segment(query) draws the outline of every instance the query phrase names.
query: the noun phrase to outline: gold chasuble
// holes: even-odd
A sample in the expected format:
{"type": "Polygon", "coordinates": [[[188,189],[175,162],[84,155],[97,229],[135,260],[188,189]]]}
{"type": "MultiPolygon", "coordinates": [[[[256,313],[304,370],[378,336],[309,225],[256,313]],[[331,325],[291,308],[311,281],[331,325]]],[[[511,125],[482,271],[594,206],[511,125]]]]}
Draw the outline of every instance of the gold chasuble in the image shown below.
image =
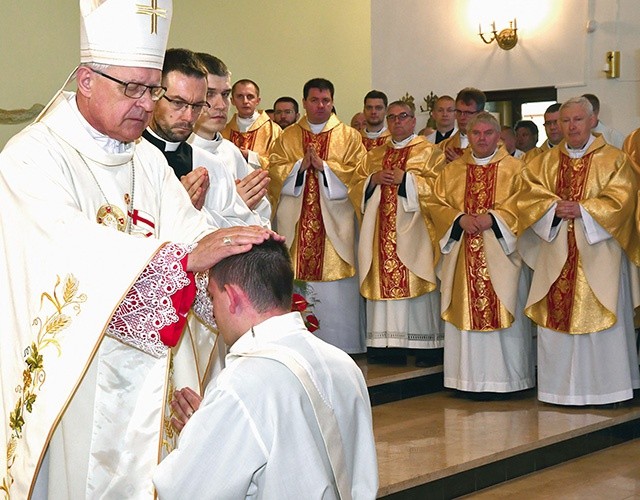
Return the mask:
{"type": "Polygon", "coordinates": [[[549,140],[545,140],[541,146],[537,147],[537,146],[528,151],[524,155],[521,159],[525,164],[527,163],[537,156],[553,148],[549,144],[549,140]]]}
{"type": "Polygon", "coordinates": [[[434,229],[427,215],[426,203],[432,192],[432,187],[436,177],[444,165],[444,155],[441,150],[428,142],[422,136],[417,136],[404,147],[397,149],[390,142],[371,151],[361,160],[354,174],[349,194],[362,224],[359,245],[359,270],[361,295],[370,300],[391,300],[417,297],[432,291],[437,287],[434,269],[433,247],[434,229]],[[368,200],[363,199],[369,185],[370,176],[379,170],[398,168],[408,173],[405,184],[412,183],[417,191],[420,206],[416,212],[408,212],[399,206],[406,199],[398,194],[399,185],[376,185],[368,200]]]}
{"type": "Polygon", "coordinates": [[[257,153],[262,168],[267,168],[269,151],[271,147],[277,138],[283,131],[277,124],[270,120],[268,116],[264,111],[260,111],[259,116],[246,132],[240,132],[237,123],[237,114],[235,114],[222,131],[221,135],[236,145],[239,149],[247,149],[257,153]]]}
{"type": "MultiPolygon", "coordinates": [[[[448,242],[452,249],[441,257],[442,318],[460,330],[473,331],[493,331],[508,328],[514,321],[520,264],[520,259],[516,251],[507,256],[491,227],[481,233],[473,235],[463,231],[460,240],[454,243],[448,242]]],[[[463,214],[473,215],[490,214],[515,235],[517,227],[516,199],[520,185],[519,178],[522,162],[510,156],[504,147],[500,147],[487,165],[477,165],[469,149],[465,150],[464,155],[446,166],[434,185],[434,198],[429,207],[439,241],[449,233],[455,221],[463,214]]]]}
{"type": "Polygon", "coordinates": [[[640,128],[633,131],[625,140],[622,149],[630,156],[637,175],[640,175],[640,128]]]}
{"type": "Polygon", "coordinates": [[[348,187],[356,164],[365,152],[359,132],[344,124],[333,114],[319,134],[313,134],[305,117],[285,129],[273,146],[269,160],[270,183],[268,188],[278,231],[285,236],[290,249],[296,279],[308,281],[333,281],[355,276],[355,217],[349,198],[331,199],[321,185],[327,184],[326,174],[309,167],[303,175],[304,181],[302,196],[296,196],[282,193],[285,181],[291,174],[297,162],[303,158],[308,148],[312,146],[331,171],[344,185],[348,187]]]}
{"type": "Polygon", "coordinates": [[[443,140],[436,145],[443,151],[447,149],[454,149],[460,156],[464,152],[466,148],[462,148],[461,141],[461,132],[457,129],[456,132],[449,137],[443,140]]]}
{"type": "Polygon", "coordinates": [[[390,140],[390,133],[388,129],[385,129],[378,137],[374,138],[369,138],[364,130],[361,131],[363,145],[364,145],[366,150],[370,151],[375,148],[384,144],[390,140]]]}
{"type": "Polygon", "coordinates": [[[573,159],[567,155],[564,142],[532,160],[523,172],[524,185],[518,204],[522,235],[520,246],[523,258],[535,270],[525,313],[538,325],[561,332],[574,334],[591,333],[607,329],[615,324],[621,251],[636,265],[640,260],[640,245],[635,223],[637,184],[632,164],[628,156],[608,144],[598,135],[582,157],[573,159]],[[588,243],[584,222],[581,218],[560,221],[557,236],[549,242],[543,240],[530,228],[559,200],[579,201],[580,206],[613,237],[593,244],[588,243]]]}

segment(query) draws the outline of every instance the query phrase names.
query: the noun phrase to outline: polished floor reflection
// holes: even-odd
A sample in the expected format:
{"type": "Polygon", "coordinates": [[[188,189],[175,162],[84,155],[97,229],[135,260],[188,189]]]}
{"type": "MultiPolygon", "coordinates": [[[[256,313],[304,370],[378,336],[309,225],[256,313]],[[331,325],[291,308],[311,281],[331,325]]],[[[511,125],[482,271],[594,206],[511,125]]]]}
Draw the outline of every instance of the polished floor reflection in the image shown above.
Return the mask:
{"type": "Polygon", "coordinates": [[[558,498],[567,499],[575,499],[598,498],[612,500],[640,499],[640,438],[635,440],[611,447],[571,461],[508,482],[464,497],[476,500],[513,498],[544,499],[558,498]]]}
{"type": "MultiPolygon", "coordinates": [[[[455,391],[443,390],[435,393],[379,405],[373,407],[374,428],[379,462],[380,497],[388,495],[392,498],[450,498],[496,483],[492,476],[504,481],[592,451],[589,447],[594,445],[598,449],[616,443],[621,434],[620,442],[628,440],[640,425],[633,420],[640,419],[640,397],[617,409],[554,406],[538,402],[534,390],[524,391],[507,400],[489,401],[473,401],[460,397],[455,391]],[[428,483],[439,484],[436,495],[426,497],[416,492],[416,487],[428,483]],[[560,459],[556,455],[567,451],[575,455],[560,459]],[[453,478],[448,484],[446,478],[453,478]]],[[[386,377],[402,377],[402,368],[368,366],[367,377],[369,386],[386,377]]],[[[404,370],[413,371],[417,369],[409,364],[404,370]]]]}

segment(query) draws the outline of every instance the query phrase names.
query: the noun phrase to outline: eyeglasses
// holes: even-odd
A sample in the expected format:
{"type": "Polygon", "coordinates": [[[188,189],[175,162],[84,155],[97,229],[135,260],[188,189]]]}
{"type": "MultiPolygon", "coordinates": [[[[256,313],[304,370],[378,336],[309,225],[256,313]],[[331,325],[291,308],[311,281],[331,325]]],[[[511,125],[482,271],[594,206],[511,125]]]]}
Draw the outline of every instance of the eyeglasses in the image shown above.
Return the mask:
{"type": "Polygon", "coordinates": [[[190,106],[196,114],[200,114],[205,107],[209,108],[211,107],[209,103],[205,101],[200,102],[196,103],[190,103],[185,101],[181,99],[173,99],[166,96],[166,94],[161,97],[167,100],[175,111],[184,111],[190,106]]]}
{"type": "Polygon", "coordinates": [[[478,113],[480,111],[467,111],[456,109],[455,112],[457,116],[462,116],[469,117],[474,115],[478,113]]]}
{"type": "Polygon", "coordinates": [[[388,122],[391,122],[396,120],[403,121],[410,117],[414,117],[413,116],[406,112],[402,112],[402,113],[396,115],[394,114],[387,114],[386,118],[388,122]]]}
{"type": "Polygon", "coordinates": [[[291,115],[295,114],[295,111],[290,109],[286,109],[284,110],[275,110],[274,114],[277,115],[283,115],[281,114],[287,115],[291,115]]]}
{"type": "Polygon", "coordinates": [[[97,70],[92,69],[92,71],[112,81],[124,86],[124,95],[130,98],[137,99],[142,98],[147,90],[149,90],[150,96],[152,101],[157,102],[165,93],[167,89],[161,86],[152,86],[140,83],[123,81],[97,70]]]}

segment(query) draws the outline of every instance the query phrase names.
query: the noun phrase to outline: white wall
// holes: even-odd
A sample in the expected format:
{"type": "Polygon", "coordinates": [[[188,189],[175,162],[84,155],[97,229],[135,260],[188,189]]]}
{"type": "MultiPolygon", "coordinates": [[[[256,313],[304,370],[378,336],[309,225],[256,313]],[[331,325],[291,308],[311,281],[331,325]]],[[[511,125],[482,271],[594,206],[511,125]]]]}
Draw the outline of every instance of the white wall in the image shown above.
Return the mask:
{"type": "MultiPolygon", "coordinates": [[[[446,93],[454,96],[462,87],[473,86],[486,90],[512,89],[545,86],[557,86],[559,101],[588,92],[597,94],[602,102],[601,120],[626,134],[640,125],[640,3],[636,0],[398,0],[372,0],[372,86],[387,92],[391,98],[398,98],[407,92],[415,97],[418,106],[431,91],[439,95],[446,93]],[[498,30],[508,26],[507,20],[516,16],[519,39],[518,45],[510,51],[501,50],[496,43],[485,45],[478,35],[478,23],[482,22],[486,33],[493,18],[498,30]],[[608,80],[601,70],[605,62],[605,53],[610,50],[621,50],[621,78],[608,80]],[[598,21],[595,32],[587,33],[585,27],[589,18],[598,21]]],[[[421,124],[427,120],[423,114],[421,124]]]]}
{"type": "MultiPolygon", "coordinates": [[[[308,79],[319,76],[331,79],[336,87],[335,103],[340,117],[348,122],[353,114],[362,108],[362,98],[371,85],[370,0],[268,0],[174,0],[174,13],[169,41],[169,47],[182,47],[209,52],[223,59],[233,73],[232,79],[249,78],[256,80],[260,86],[263,100],[261,107],[270,108],[277,96],[290,95],[301,101],[302,86],[308,79]]],[[[79,60],[79,13],[78,0],[33,1],[17,0],[0,0],[0,109],[30,108],[33,103],[46,104],[79,60]]],[[[9,138],[26,125],[0,125],[0,150],[9,138]]]]}

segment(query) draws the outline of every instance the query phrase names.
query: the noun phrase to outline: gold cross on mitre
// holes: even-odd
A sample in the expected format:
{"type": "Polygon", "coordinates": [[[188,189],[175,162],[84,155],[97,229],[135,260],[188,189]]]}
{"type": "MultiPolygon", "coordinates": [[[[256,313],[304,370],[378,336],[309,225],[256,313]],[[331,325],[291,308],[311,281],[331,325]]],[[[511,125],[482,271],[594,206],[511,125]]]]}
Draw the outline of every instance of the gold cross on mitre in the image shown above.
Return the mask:
{"type": "Polygon", "coordinates": [[[146,5],[136,4],[137,9],[136,13],[139,14],[151,15],[151,34],[157,34],[158,21],[158,17],[166,18],[167,10],[162,8],[158,8],[158,0],[151,0],[151,5],[146,5]]]}

